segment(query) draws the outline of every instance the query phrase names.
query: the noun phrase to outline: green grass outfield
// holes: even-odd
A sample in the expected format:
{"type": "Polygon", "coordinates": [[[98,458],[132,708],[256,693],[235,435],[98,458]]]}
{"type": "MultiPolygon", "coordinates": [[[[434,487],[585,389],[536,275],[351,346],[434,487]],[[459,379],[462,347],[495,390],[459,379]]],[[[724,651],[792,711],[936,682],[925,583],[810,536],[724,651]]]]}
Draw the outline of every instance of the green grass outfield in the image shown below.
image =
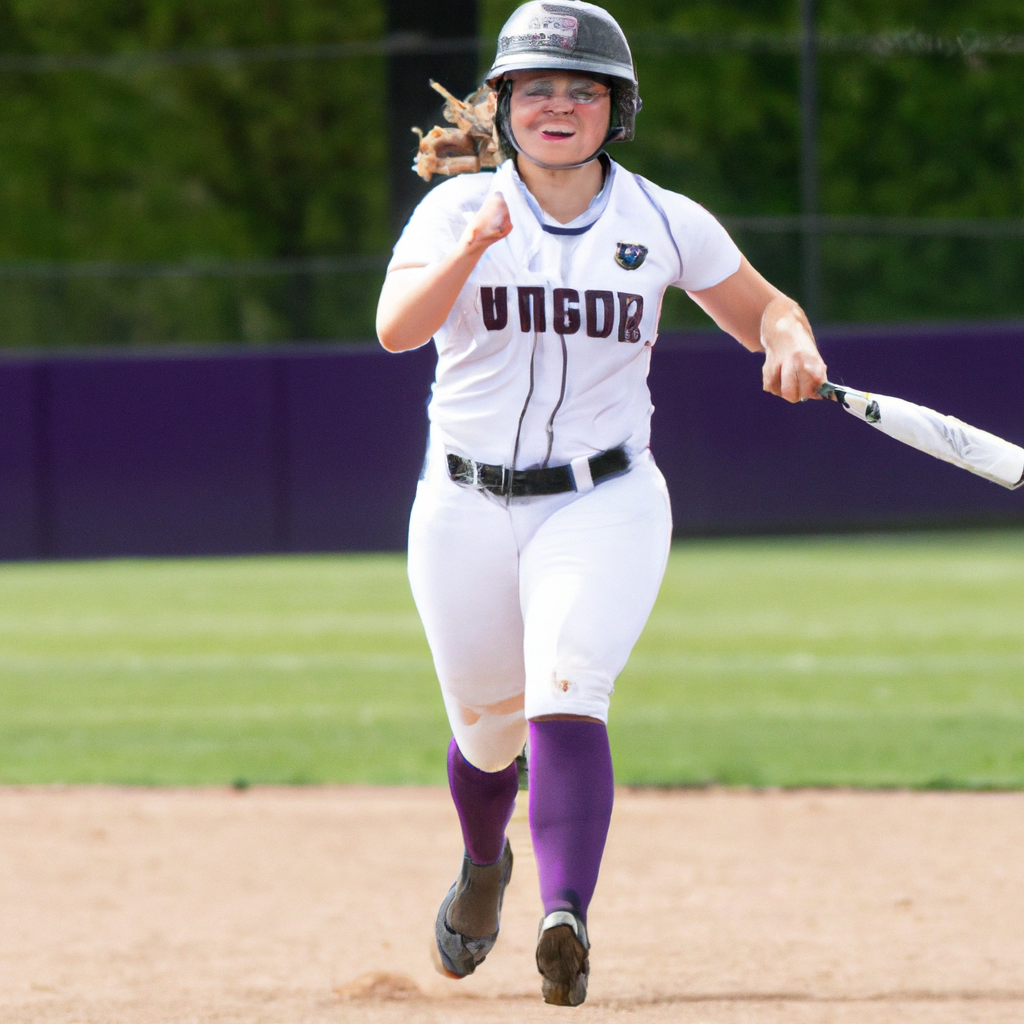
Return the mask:
{"type": "MultiPolygon", "coordinates": [[[[697,541],[676,545],[658,605],[612,700],[612,737],[620,783],[1019,787],[1024,785],[1024,531],[821,539],[697,541]]],[[[448,734],[428,652],[408,590],[401,555],[0,564],[0,783],[105,782],[156,784],[267,782],[440,783],[448,734]]]]}

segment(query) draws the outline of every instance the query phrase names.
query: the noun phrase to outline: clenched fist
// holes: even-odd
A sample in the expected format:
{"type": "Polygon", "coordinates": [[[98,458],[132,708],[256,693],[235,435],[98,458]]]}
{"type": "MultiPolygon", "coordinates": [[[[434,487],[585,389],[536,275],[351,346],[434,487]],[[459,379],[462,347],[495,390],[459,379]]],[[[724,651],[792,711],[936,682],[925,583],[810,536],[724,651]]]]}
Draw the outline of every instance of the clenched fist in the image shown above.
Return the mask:
{"type": "Polygon", "coordinates": [[[463,236],[463,242],[469,250],[485,249],[505,237],[513,230],[508,207],[501,193],[495,192],[490,194],[484,203],[470,221],[463,236]]]}
{"type": "Polygon", "coordinates": [[[814,341],[810,325],[797,303],[780,295],[766,309],[762,319],[761,340],[765,353],[763,372],[763,389],[792,403],[818,397],[818,389],[826,380],[827,370],[814,341]]]}

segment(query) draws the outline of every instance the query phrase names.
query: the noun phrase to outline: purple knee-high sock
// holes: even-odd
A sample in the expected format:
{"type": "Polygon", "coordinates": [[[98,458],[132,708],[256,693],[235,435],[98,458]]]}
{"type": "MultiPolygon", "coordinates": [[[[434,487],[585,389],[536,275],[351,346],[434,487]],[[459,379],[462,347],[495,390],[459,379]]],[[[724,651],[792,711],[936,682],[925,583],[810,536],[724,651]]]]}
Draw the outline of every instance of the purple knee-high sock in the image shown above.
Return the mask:
{"type": "Polygon", "coordinates": [[[575,910],[584,920],[595,888],[611,816],[614,793],[613,769],[606,727],[599,722],[575,720],[530,722],[529,731],[530,806],[529,817],[545,915],[557,910],[575,910]]]}
{"type": "Polygon", "coordinates": [[[480,866],[495,863],[502,856],[505,840],[505,831],[513,811],[518,790],[518,770],[515,762],[495,773],[485,772],[471,765],[462,754],[453,737],[448,750],[448,773],[450,789],[461,824],[465,846],[471,860],[480,866]]]}

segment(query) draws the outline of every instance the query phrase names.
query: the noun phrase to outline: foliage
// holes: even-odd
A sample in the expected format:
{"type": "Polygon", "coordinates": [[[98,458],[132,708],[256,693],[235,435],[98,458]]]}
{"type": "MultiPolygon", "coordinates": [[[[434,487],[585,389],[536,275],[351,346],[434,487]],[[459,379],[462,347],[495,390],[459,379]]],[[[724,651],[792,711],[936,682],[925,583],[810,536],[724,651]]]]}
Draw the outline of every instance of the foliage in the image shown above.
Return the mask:
{"type": "MultiPolygon", "coordinates": [[[[380,252],[387,244],[386,222],[383,60],[377,56],[339,60],[292,60],[37,73],[0,71],[0,145],[5,156],[0,172],[0,260],[132,261],[162,263],[380,252]]],[[[382,35],[381,6],[353,0],[268,0],[194,3],[175,0],[80,5],[0,0],[6,53],[122,53],[350,42],[382,35]]],[[[288,279],[248,282],[242,296],[232,281],[86,281],[3,281],[3,333],[12,340],[44,341],[47,330],[89,340],[143,341],[207,328],[252,341],[279,335],[279,320],[301,338],[304,315],[319,299],[306,275],[288,279]],[[132,310],[140,306],[152,312],[132,323],[132,310]]],[[[218,340],[216,335],[184,334],[185,340],[218,340]]],[[[322,292],[339,282],[326,280],[322,292]]]]}
{"type": "MultiPolygon", "coordinates": [[[[186,262],[386,254],[388,248],[385,59],[378,55],[329,60],[266,60],[34,72],[0,68],[0,344],[246,340],[368,335],[379,274],[275,273],[245,277],[34,277],[8,266],[34,261],[186,262]]],[[[820,0],[820,207],[825,215],[1024,218],[1024,54],[883,52],[830,43],[838,38],[993,37],[1024,33],[1024,8],[1010,1],[820,0]]],[[[799,213],[799,75],[792,41],[800,26],[797,0],[656,0],[643,4],[607,0],[633,43],[644,100],[636,143],[613,149],[624,165],[700,201],[722,217],[799,213]]],[[[384,31],[383,0],[102,0],[87,5],[61,0],[0,0],[0,54],[113,54],[349,42],[380,38],[384,31]]],[[[823,317],[841,321],[1024,317],[1024,237],[976,241],[831,234],[823,246],[823,317]]],[[[799,238],[737,230],[737,238],[754,263],[782,287],[799,295],[799,238]]],[[[707,323],[685,297],[672,293],[665,306],[664,327],[707,323]]],[[[517,0],[481,0],[481,34],[493,38],[517,0]]]]}

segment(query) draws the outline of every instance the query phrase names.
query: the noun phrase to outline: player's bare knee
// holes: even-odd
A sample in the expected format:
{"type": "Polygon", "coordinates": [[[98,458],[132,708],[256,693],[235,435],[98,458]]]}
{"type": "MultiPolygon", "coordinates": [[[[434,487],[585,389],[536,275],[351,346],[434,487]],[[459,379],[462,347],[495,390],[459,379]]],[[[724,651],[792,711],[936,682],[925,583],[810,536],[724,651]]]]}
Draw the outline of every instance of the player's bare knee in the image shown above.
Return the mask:
{"type": "Polygon", "coordinates": [[[501,771],[514,761],[526,742],[527,728],[526,720],[521,710],[510,715],[497,716],[484,713],[471,725],[452,721],[455,738],[461,752],[469,763],[482,771],[491,772],[501,771]]]}
{"type": "Polygon", "coordinates": [[[515,761],[517,756],[523,750],[523,742],[520,742],[514,753],[509,756],[508,750],[491,750],[484,748],[478,748],[471,742],[467,743],[468,752],[457,738],[457,742],[465,760],[472,766],[485,773],[494,773],[502,771],[515,761]]]}

